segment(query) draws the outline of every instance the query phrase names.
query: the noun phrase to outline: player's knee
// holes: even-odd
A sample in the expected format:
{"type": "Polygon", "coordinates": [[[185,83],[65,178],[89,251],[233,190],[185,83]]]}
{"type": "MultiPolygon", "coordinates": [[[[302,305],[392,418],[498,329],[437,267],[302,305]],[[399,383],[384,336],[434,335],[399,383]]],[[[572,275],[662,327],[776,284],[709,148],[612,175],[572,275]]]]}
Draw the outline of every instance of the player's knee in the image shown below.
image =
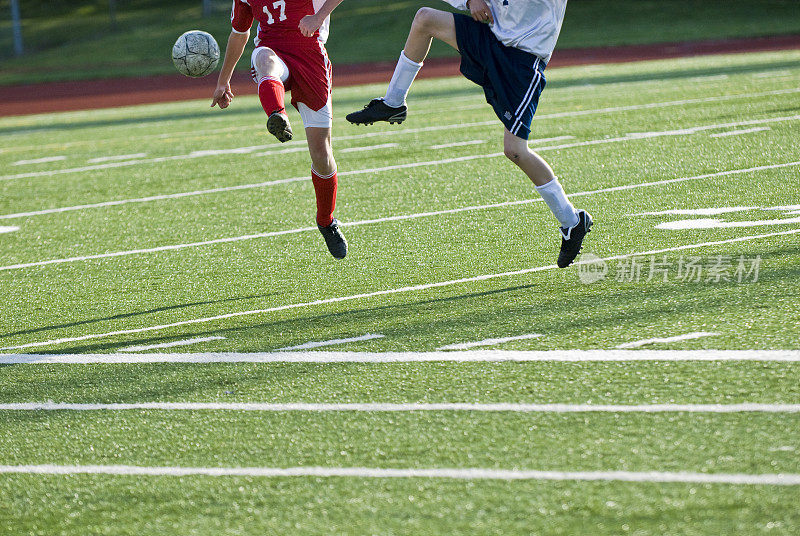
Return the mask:
{"type": "Polygon", "coordinates": [[[529,151],[526,141],[513,137],[506,137],[504,140],[504,156],[516,164],[519,164],[529,151]]]}
{"type": "Polygon", "coordinates": [[[271,74],[279,69],[280,65],[280,61],[275,53],[268,49],[263,49],[256,57],[255,64],[260,73],[265,74],[263,75],[271,74]]]}
{"type": "Polygon", "coordinates": [[[514,146],[506,145],[504,147],[504,153],[505,157],[515,163],[519,163],[521,158],[521,152],[518,147],[514,146]]]}
{"type": "Polygon", "coordinates": [[[417,29],[430,31],[435,23],[435,14],[437,10],[427,7],[422,7],[417,11],[412,24],[417,29]]]}

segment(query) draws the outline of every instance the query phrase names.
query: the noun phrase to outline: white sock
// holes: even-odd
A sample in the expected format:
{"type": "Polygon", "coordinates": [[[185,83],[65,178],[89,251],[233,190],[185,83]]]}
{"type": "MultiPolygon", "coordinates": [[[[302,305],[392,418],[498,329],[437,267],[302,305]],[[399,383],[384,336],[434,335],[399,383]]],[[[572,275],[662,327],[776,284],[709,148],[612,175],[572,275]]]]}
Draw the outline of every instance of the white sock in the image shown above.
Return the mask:
{"type": "Polygon", "coordinates": [[[393,75],[384,98],[384,102],[389,106],[394,107],[399,107],[405,104],[407,94],[414,79],[422,66],[422,63],[417,63],[411,60],[401,51],[400,57],[398,61],[393,75]]]}
{"type": "Polygon", "coordinates": [[[557,178],[541,186],[536,186],[537,191],[560,223],[562,227],[569,228],[573,227],[579,223],[579,218],[576,210],[567,197],[557,178]]]}

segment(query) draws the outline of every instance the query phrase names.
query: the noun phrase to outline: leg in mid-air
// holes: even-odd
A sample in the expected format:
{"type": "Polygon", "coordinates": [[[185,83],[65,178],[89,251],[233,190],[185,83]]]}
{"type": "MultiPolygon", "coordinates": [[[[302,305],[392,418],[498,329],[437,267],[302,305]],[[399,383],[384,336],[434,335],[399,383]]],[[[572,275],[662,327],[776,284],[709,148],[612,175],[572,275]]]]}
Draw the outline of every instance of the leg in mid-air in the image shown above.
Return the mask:
{"type": "MultiPolygon", "coordinates": [[[[308,143],[308,147],[312,162],[312,182],[315,190],[317,210],[316,217],[317,226],[321,233],[332,256],[338,259],[345,258],[347,251],[347,243],[340,229],[338,221],[332,216],[335,208],[338,183],[336,162],[333,156],[330,127],[306,127],[306,135],[308,143]]],[[[302,112],[306,112],[305,105],[301,105],[302,112]]]]}
{"type": "Polygon", "coordinates": [[[452,13],[429,8],[421,8],[415,15],[404,49],[401,54],[384,98],[375,98],[362,110],[347,115],[345,119],[356,124],[371,124],[378,121],[387,121],[391,123],[402,123],[407,117],[406,97],[412,83],[429,51],[433,38],[439,39],[457,49],[456,32],[452,13]]]}
{"type": "Polygon", "coordinates": [[[289,71],[286,65],[272,49],[265,47],[258,47],[254,52],[252,58],[252,66],[254,77],[258,85],[258,94],[263,108],[268,117],[267,124],[267,130],[281,142],[292,140],[293,134],[285,108],[284,100],[285,96],[284,82],[289,78],[289,71]]]}
{"type": "Polygon", "coordinates": [[[562,243],[557,263],[559,267],[566,267],[573,261],[580,251],[581,245],[593,222],[591,216],[584,210],[577,210],[568,199],[563,188],[548,163],[539,155],[528,147],[527,140],[514,135],[506,128],[504,134],[504,153],[507,158],[521,169],[533,183],[537,191],[556,218],[560,224],[560,230],[562,237],[562,243]]]}

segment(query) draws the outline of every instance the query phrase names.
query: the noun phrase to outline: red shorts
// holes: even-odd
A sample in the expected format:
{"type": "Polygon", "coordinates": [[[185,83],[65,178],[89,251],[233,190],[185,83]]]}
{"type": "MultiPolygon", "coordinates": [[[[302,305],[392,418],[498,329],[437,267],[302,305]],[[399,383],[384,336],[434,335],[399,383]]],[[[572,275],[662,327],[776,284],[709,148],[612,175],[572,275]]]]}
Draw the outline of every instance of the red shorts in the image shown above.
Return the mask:
{"type": "MultiPolygon", "coordinates": [[[[289,77],[284,84],[285,89],[291,92],[291,103],[296,109],[298,103],[302,102],[308,106],[311,110],[318,111],[327,104],[331,94],[332,67],[323,44],[316,40],[307,40],[302,44],[263,40],[258,47],[267,47],[273,50],[287,66],[289,71],[289,77]]],[[[251,74],[257,83],[255,68],[251,66],[251,74]]]]}

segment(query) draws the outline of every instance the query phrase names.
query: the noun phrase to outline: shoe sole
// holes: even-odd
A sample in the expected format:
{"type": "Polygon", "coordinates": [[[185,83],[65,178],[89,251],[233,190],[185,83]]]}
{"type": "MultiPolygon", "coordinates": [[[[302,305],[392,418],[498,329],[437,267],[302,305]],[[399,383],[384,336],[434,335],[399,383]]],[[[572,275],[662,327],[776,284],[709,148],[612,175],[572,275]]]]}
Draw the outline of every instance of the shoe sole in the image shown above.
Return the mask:
{"type": "Polygon", "coordinates": [[[267,122],[267,130],[273,135],[282,143],[292,140],[293,134],[290,125],[287,119],[279,114],[276,113],[270,116],[267,122]]]}
{"type": "Polygon", "coordinates": [[[353,124],[360,125],[372,125],[376,122],[385,121],[391,124],[402,124],[406,120],[406,116],[398,117],[400,116],[393,116],[385,120],[367,121],[349,121],[353,124]]]}

